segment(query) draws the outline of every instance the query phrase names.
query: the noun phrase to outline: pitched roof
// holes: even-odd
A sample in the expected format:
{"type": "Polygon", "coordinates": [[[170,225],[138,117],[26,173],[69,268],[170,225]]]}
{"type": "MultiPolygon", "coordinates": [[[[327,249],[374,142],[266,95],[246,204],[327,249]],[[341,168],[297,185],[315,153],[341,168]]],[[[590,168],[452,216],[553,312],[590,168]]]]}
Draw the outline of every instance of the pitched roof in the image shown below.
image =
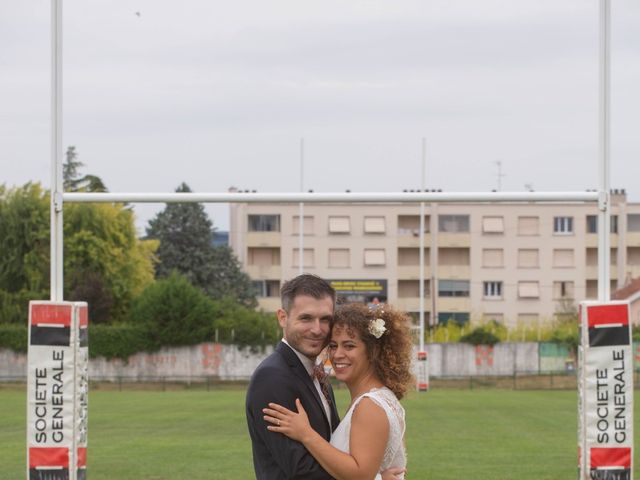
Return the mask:
{"type": "Polygon", "coordinates": [[[612,293],[610,298],[613,300],[624,300],[628,299],[633,295],[638,292],[640,292],[640,278],[636,278],[629,282],[628,284],[612,293]]]}

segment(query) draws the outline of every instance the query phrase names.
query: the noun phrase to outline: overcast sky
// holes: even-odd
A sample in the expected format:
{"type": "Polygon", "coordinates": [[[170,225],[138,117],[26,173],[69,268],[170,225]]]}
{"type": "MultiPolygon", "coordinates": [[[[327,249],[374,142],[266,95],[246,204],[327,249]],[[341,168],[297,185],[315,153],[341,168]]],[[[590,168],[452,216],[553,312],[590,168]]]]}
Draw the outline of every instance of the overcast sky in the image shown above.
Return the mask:
{"type": "MultiPolygon", "coordinates": [[[[497,161],[502,162],[502,191],[522,191],[528,183],[536,190],[582,190],[598,186],[598,0],[364,0],[235,0],[65,0],[64,5],[64,84],[63,145],[75,145],[86,172],[101,176],[111,192],[171,192],[183,180],[197,192],[224,192],[231,186],[265,192],[299,191],[300,138],[305,138],[305,188],[320,191],[399,191],[420,186],[421,138],[427,138],[427,187],[453,191],[488,191],[498,187],[497,161]]],[[[31,180],[50,186],[50,0],[0,1],[0,183],[19,185],[31,180]]],[[[640,1],[614,0],[612,10],[612,187],[626,188],[631,201],[640,201],[640,1]]],[[[136,205],[140,231],[163,205],[136,205]]],[[[209,206],[216,228],[228,229],[228,206],[209,206]]]]}

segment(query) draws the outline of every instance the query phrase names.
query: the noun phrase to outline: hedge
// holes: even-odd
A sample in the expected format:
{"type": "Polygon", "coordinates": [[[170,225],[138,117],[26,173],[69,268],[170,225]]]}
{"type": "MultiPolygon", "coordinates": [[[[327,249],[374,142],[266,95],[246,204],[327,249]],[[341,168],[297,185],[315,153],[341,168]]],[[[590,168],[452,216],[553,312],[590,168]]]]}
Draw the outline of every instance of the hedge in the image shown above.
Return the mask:
{"type": "Polygon", "coordinates": [[[124,323],[110,325],[98,324],[89,326],[89,353],[90,357],[120,358],[125,359],[134,354],[141,351],[152,351],[158,348],[150,338],[148,329],[144,326],[124,323]]]}
{"type": "Polygon", "coordinates": [[[26,352],[28,344],[28,330],[26,324],[10,324],[0,323],[0,348],[4,348],[19,352],[26,352]]]}

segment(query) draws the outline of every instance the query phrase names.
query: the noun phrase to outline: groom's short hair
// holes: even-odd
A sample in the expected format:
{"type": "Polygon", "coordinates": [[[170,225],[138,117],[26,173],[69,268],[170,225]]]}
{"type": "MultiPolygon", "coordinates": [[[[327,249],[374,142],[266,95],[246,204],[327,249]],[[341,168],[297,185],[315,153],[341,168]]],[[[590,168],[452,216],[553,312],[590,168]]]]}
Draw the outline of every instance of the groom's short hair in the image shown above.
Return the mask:
{"type": "Polygon", "coordinates": [[[284,283],[281,289],[281,301],[282,307],[288,314],[297,296],[302,295],[310,296],[316,299],[322,299],[326,297],[330,297],[335,307],[336,299],[336,292],[329,283],[316,275],[308,274],[302,274],[284,283]]]}

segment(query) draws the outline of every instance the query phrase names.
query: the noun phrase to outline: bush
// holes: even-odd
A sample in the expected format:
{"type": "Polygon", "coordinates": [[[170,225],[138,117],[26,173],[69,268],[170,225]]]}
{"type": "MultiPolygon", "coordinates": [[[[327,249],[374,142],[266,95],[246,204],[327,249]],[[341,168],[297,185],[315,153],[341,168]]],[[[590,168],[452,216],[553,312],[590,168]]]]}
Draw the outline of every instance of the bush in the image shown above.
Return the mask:
{"type": "Polygon", "coordinates": [[[26,352],[28,345],[28,329],[26,320],[22,325],[14,324],[0,324],[0,348],[9,349],[18,352],[26,352]]]}
{"type": "Polygon", "coordinates": [[[571,352],[575,353],[580,343],[579,328],[578,322],[572,319],[567,321],[560,321],[555,324],[550,336],[549,341],[555,343],[566,346],[571,352]]]}
{"type": "Polygon", "coordinates": [[[475,328],[470,332],[464,335],[460,338],[460,342],[469,343],[475,345],[494,345],[500,341],[500,336],[506,328],[493,320],[483,325],[481,325],[475,328]]]}
{"type": "Polygon", "coordinates": [[[222,343],[230,343],[243,347],[250,346],[252,351],[256,351],[260,348],[277,343],[280,337],[280,333],[275,314],[254,310],[238,304],[234,299],[229,298],[215,302],[216,310],[215,318],[213,322],[213,329],[217,331],[222,343]]]}
{"type": "Polygon", "coordinates": [[[199,289],[191,285],[187,279],[173,272],[168,278],[157,281],[149,286],[134,300],[130,313],[130,319],[131,323],[147,329],[151,346],[155,348],[167,346],[191,345],[211,340],[213,331],[212,326],[217,310],[214,302],[199,289]]]}
{"type": "Polygon", "coordinates": [[[38,292],[23,290],[16,292],[10,292],[0,289],[0,324],[5,323],[20,325],[28,325],[29,301],[34,300],[47,300],[49,297],[49,291],[38,292]]]}
{"type": "Polygon", "coordinates": [[[121,358],[126,360],[130,356],[138,352],[154,350],[156,346],[150,339],[149,331],[146,326],[122,323],[110,325],[89,325],[89,357],[121,358]]]}
{"type": "Polygon", "coordinates": [[[635,342],[640,342],[640,326],[636,325],[633,325],[632,328],[632,341],[635,342]]]}

